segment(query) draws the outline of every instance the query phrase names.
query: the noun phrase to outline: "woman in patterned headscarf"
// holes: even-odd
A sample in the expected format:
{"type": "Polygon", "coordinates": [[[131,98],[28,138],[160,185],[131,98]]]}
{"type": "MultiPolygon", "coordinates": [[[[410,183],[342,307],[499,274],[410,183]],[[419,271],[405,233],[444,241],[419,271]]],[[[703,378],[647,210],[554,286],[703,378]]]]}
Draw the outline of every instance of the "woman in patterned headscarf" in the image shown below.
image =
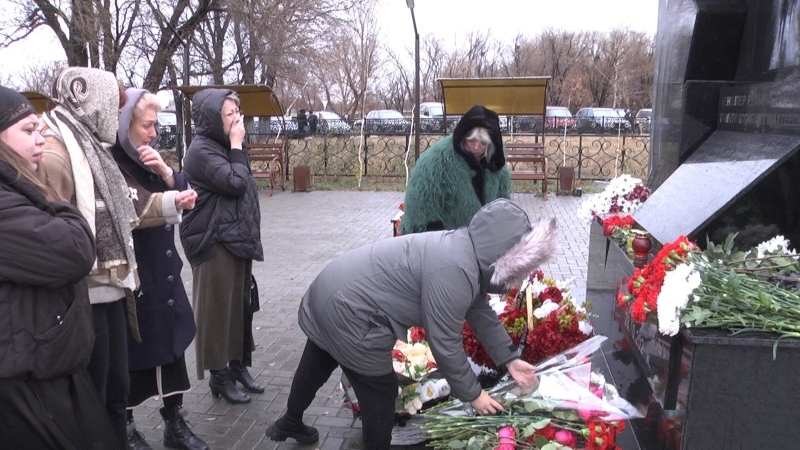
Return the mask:
{"type": "MultiPolygon", "coordinates": [[[[125,178],[109,150],[116,140],[119,110],[125,103],[126,95],[112,73],[97,69],[70,67],[60,72],[55,79],[52,95],[57,107],[43,115],[44,152],[38,170],[39,176],[53,187],[58,197],[74,203],[89,223],[97,243],[97,258],[88,279],[96,339],[88,369],[104,403],[120,442],[126,442],[126,410],[129,387],[125,309],[127,304],[131,321],[135,324],[135,303],[132,293],[138,286],[135,255],[131,230],[141,222],[149,226],[164,225],[166,220],[154,220],[162,211],[152,194],[129,178],[125,178]]],[[[138,329],[132,329],[134,336],[138,339],[138,329]]]]}
{"type": "Polygon", "coordinates": [[[115,142],[118,123],[118,110],[124,103],[117,80],[112,73],[96,69],[69,67],[60,72],[54,82],[52,97],[57,106],[43,115],[45,144],[41,162],[38,169],[39,175],[54,188],[58,197],[75,204],[89,223],[97,243],[97,258],[88,279],[96,339],[88,369],[108,413],[120,442],[126,442],[126,411],[128,386],[126,322],[125,318],[126,294],[137,287],[136,267],[131,230],[137,223],[137,214],[131,200],[131,194],[123,177],[108,149],[115,142]]]}

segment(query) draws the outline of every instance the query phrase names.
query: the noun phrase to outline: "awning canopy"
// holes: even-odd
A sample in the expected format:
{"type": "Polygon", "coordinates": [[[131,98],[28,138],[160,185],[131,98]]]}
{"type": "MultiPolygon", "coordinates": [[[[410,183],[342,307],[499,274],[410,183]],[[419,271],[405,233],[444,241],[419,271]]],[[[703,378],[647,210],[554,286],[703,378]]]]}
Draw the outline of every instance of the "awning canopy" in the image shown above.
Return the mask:
{"type": "Polygon", "coordinates": [[[49,97],[45,95],[38,92],[30,91],[26,91],[21,93],[30,101],[32,105],[36,110],[37,114],[41,114],[51,109],[54,105],[49,97]]]}
{"type": "Polygon", "coordinates": [[[273,91],[268,87],[264,85],[212,85],[208,86],[173,86],[169,88],[179,91],[187,95],[190,99],[198,92],[207,89],[227,89],[236,92],[240,98],[240,107],[244,115],[249,116],[282,116],[284,112],[280,103],[273,91]]]}
{"type": "Polygon", "coordinates": [[[521,77],[517,78],[484,78],[462,79],[439,79],[443,91],[445,115],[463,115],[476,104],[480,104],[500,115],[545,115],[547,85],[550,77],[521,77]]]}

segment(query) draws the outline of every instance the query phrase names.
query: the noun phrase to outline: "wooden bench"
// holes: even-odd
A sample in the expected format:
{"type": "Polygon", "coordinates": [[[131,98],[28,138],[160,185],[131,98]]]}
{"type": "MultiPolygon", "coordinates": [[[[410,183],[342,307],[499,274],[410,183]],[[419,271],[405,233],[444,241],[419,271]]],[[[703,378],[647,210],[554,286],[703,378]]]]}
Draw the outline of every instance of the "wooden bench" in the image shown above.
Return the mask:
{"type": "Polygon", "coordinates": [[[268,178],[270,182],[270,189],[269,196],[271,197],[276,187],[279,187],[285,191],[285,181],[286,181],[284,160],[284,144],[280,143],[268,144],[270,143],[247,144],[250,161],[251,170],[254,178],[268,178]]]}
{"type": "Polygon", "coordinates": [[[544,143],[512,143],[504,145],[506,161],[511,171],[511,180],[529,180],[536,181],[541,180],[542,184],[542,192],[545,197],[547,193],[548,161],[544,151],[544,143]],[[522,168],[517,166],[522,164],[522,168]]]}

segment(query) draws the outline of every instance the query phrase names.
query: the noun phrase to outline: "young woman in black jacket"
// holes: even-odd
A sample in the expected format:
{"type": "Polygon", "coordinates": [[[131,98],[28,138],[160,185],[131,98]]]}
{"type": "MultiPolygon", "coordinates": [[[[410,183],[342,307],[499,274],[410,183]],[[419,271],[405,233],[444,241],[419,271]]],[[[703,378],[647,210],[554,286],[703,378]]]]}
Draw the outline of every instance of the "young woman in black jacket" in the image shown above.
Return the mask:
{"type": "Polygon", "coordinates": [[[0,234],[2,241],[0,248],[0,425],[0,448],[106,449],[119,447],[102,403],[86,369],[91,353],[94,337],[86,277],[95,261],[95,245],[89,225],[76,208],[66,202],[53,200],[52,191],[36,177],[35,171],[41,157],[44,140],[38,131],[38,117],[30,103],[19,93],[0,86],[0,234]]]}

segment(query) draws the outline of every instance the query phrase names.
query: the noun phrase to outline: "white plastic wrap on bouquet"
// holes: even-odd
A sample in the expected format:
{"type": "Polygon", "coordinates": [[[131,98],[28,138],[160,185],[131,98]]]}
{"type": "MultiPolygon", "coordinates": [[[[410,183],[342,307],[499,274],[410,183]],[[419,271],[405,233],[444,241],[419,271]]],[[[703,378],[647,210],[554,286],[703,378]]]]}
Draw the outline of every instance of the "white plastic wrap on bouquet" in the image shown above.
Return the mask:
{"type": "MultiPolygon", "coordinates": [[[[592,371],[591,357],[607,338],[603,336],[595,336],[572,348],[540,363],[538,373],[539,385],[531,389],[523,389],[513,380],[502,382],[489,391],[490,395],[507,409],[518,408],[528,412],[575,411],[582,419],[595,418],[607,421],[616,420],[624,420],[644,417],[644,414],[620,396],[614,386],[606,383],[603,376],[592,371]]],[[[440,409],[437,413],[455,416],[476,415],[470,404],[456,401],[453,405],[440,409]]]]}

